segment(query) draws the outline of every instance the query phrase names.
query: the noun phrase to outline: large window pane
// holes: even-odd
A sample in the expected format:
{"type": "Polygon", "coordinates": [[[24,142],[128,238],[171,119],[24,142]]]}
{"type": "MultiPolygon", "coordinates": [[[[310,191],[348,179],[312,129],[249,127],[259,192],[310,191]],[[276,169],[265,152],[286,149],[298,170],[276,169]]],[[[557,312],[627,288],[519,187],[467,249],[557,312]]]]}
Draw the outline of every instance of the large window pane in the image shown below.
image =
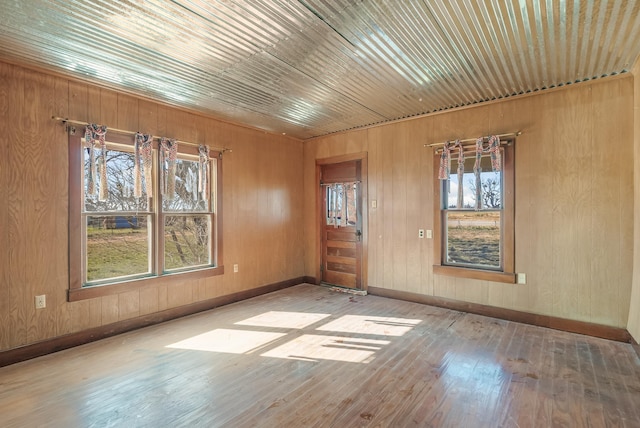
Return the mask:
{"type": "Polygon", "coordinates": [[[495,269],[500,269],[501,212],[497,211],[448,211],[446,215],[446,263],[450,265],[457,265],[495,269]]]}
{"type": "MultiPolygon", "coordinates": [[[[476,178],[473,169],[475,162],[475,158],[466,158],[464,164],[464,173],[460,182],[458,172],[458,161],[451,159],[450,179],[446,182],[447,188],[444,194],[446,198],[444,208],[451,209],[470,209],[476,207],[476,178]],[[463,190],[462,195],[462,204],[458,204],[459,189],[461,186],[463,190]]],[[[489,156],[483,156],[481,162],[482,172],[480,176],[481,182],[480,186],[482,190],[481,196],[483,209],[496,209],[502,207],[502,176],[501,172],[493,172],[491,169],[491,161],[489,156]]]]}
{"type": "Polygon", "coordinates": [[[210,234],[211,227],[210,222],[210,216],[206,215],[166,215],[164,228],[165,238],[164,244],[165,248],[164,261],[165,270],[172,270],[198,266],[203,266],[211,264],[210,253],[210,247],[211,243],[210,234]]]}
{"type": "Polygon", "coordinates": [[[147,211],[148,205],[148,199],[145,192],[145,176],[141,173],[143,197],[138,198],[134,197],[134,154],[128,151],[108,149],[106,153],[106,160],[108,191],[108,197],[106,201],[99,201],[98,197],[100,186],[100,172],[103,167],[101,156],[101,150],[97,149],[94,150],[97,164],[96,191],[94,196],[87,193],[90,167],[90,148],[85,148],[83,152],[84,158],[84,206],[86,212],[123,211],[147,211]]]}
{"type": "Polygon", "coordinates": [[[108,216],[87,216],[87,222],[86,227],[87,281],[91,282],[120,277],[150,274],[150,236],[148,226],[150,219],[146,216],[132,216],[110,215],[108,216]]]}
{"type": "Polygon", "coordinates": [[[347,183],[337,183],[326,186],[326,224],[331,225],[352,226],[357,224],[357,209],[356,205],[358,188],[358,183],[345,182],[347,183]]]}
{"type": "MultiPolygon", "coordinates": [[[[184,159],[180,158],[176,160],[175,187],[175,193],[172,200],[165,196],[163,203],[163,210],[166,212],[199,212],[208,211],[209,206],[209,202],[203,199],[202,194],[199,190],[199,162],[195,159],[184,159]]],[[[167,180],[166,173],[162,179],[167,180]]],[[[212,181],[209,188],[215,184],[212,181]]]]}

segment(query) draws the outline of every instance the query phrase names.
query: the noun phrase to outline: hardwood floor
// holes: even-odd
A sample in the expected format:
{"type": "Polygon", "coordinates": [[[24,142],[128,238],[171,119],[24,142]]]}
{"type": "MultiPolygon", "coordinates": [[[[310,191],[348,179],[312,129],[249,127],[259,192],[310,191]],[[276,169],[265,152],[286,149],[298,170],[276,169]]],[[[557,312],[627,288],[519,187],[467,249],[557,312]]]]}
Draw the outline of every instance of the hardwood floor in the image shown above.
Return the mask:
{"type": "Polygon", "coordinates": [[[403,427],[416,426],[485,427],[607,426],[640,427],[640,362],[631,345],[374,296],[357,296],[330,291],[326,288],[304,284],[192,316],[150,327],[0,369],[0,427],[222,426],[227,427],[403,427]]]}

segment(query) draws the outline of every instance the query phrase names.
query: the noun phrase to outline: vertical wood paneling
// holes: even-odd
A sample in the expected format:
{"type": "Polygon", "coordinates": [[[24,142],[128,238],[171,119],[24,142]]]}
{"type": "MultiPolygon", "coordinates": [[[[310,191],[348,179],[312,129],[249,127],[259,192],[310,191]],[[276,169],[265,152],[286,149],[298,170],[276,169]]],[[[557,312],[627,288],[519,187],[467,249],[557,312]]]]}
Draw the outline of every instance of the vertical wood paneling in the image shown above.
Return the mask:
{"type": "Polygon", "coordinates": [[[257,206],[260,206],[264,216],[260,215],[256,216],[255,221],[255,229],[252,236],[251,250],[249,250],[252,258],[258,262],[250,266],[245,263],[244,269],[249,268],[250,281],[257,279],[259,272],[272,273],[270,267],[279,266],[282,260],[277,260],[273,256],[277,254],[277,238],[274,233],[270,220],[273,218],[276,200],[279,196],[278,191],[278,187],[275,182],[274,172],[273,166],[274,148],[271,142],[267,140],[263,142],[267,149],[267,153],[261,158],[256,159],[255,169],[256,169],[258,188],[255,194],[257,206]],[[265,247],[265,246],[273,248],[271,255],[260,260],[256,257],[256,253],[260,247],[265,247]]]}
{"type": "MultiPolygon", "coordinates": [[[[433,175],[433,163],[432,150],[425,148],[424,145],[433,141],[432,132],[433,119],[432,119],[417,122],[416,136],[418,135],[417,141],[420,152],[421,159],[420,172],[420,203],[419,207],[420,223],[427,230],[433,231],[434,227],[433,210],[433,187],[431,179],[433,175]]],[[[421,245],[421,257],[420,261],[421,269],[421,275],[420,292],[429,295],[434,295],[434,285],[432,269],[434,253],[433,252],[433,240],[425,237],[421,245]]]]}
{"type": "MultiPolygon", "coordinates": [[[[26,259],[53,268],[49,270],[28,268],[26,287],[27,294],[26,298],[33,300],[36,295],[45,295],[48,301],[45,309],[35,309],[34,304],[28,305],[29,326],[27,332],[27,342],[32,343],[55,335],[56,327],[55,317],[57,309],[57,294],[51,286],[51,282],[56,280],[56,270],[57,254],[65,251],[64,243],[56,242],[56,227],[57,217],[55,216],[57,199],[56,188],[56,175],[51,172],[65,166],[54,163],[58,157],[46,150],[29,150],[23,168],[23,176],[26,182],[26,209],[25,216],[30,226],[26,259]]],[[[29,72],[25,74],[25,106],[30,106],[27,114],[23,115],[25,132],[23,144],[27,147],[36,147],[43,141],[49,142],[49,147],[60,147],[56,137],[58,129],[40,118],[51,116],[55,109],[55,78],[39,73],[29,72]]]]}
{"type": "MultiPolygon", "coordinates": [[[[372,199],[377,199],[378,209],[369,211],[370,231],[369,252],[375,261],[369,265],[369,284],[378,287],[408,291],[548,315],[624,327],[631,288],[631,211],[630,184],[633,171],[630,163],[632,143],[630,112],[632,80],[628,77],[575,86],[563,89],[371,128],[366,131],[372,199]],[[434,275],[430,263],[416,261],[414,238],[418,224],[428,223],[433,228],[433,168],[430,153],[421,174],[424,185],[419,197],[412,185],[416,153],[410,148],[421,127],[428,143],[522,130],[523,134],[516,140],[516,261],[516,271],[527,274],[527,284],[503,284],[434,275]],[[412,283],[421,264],[422,268],[417,289],[412,283]],[[412,212],[420,212],[421,220],[416,223],[412,212]]],[[[305,169],[309,169],[316,158],[337,155],[344,149],[334,146],[339,136],[330,136],[305,142],[305,169]]],[[[316,260],[314,229],[306,227],[307,267],[316,260]]],[[[305,212],[311,216],[313,206],[305,199],[305,212]]],[[[306,181],[305,192],[313,191],[306,181]]],[[[433,246],[425,253],[430,258],[433,246]]]]}
{"type": "Polygon", "coordinates": [[[100,298],[101,302],[100,308],[101,314],[101,324],[104,325],[108,324],[113,323],[119,320],[119,295],[111,295],[100,298]]]}
{"type": "MultiPolygon", "coordinates": [[[[118,94],[114,91],[103,89],[99,89],[99,124],[117,128],[118,114],[118,94]]],[[[90,99],[89,101],[90,105],[96,100],[90,93],[90,99]]]]}
{"type": "Polygon", "coordinates": [[[369,138],[369,131],[365,129],[363,137],[367,142],[368,162],[368,187],[367,191],[368,197],[368,204],[367,208],[368,216],[367,231],[366,229],[368,245],[366,249],[368,253],[368,285],[373,285],[377,283],[376,270],[375,266],[378,262],[378,254],[376,242],[377,242],[379,217],[377,207],[372,209],[372,201],[376,201],[377,205],[378,195],[378,179],[376,175],[370,172],[380,170],[377,166],[379,161],[378,151],[372,147],[377,144],[369,138]]]}
{"type": "Polygon", "coordinates": [[[139,290],[118,294],[118,319],[121,320],[132,318],[140,315],[140,297],[141,293],[139,290]]]}
{"type": "MultiPolygon", "coordinates": [[[[103,119],[102,112],[102,89],[92,86],[87,86],[86,103],[86,113],[84,113],[87,117],[86,121],[92,123],[96,123],[101,125],[105,124],[103,119]]],[[[77,108],[81,110],[81,107],[77,108]]]]}
{"type": "MultiPolygon", "coordinates": [[[[628,269],[627,266],[633,266],[634,248],[634,234],[635,228],[640,227],[634,225],[634,182],[628,178],[634,176],[634,144],[625,145],[620,150],[620,161],[621,167],[618,178],[620,208],[616,214],[615,210],[613,215],[619,214],[620,218],[619,222],[620,228],[620,261],[619,282],[625,285],[633,282],[633,269],[628,269]]],[[[633,93],[633,83],[630,79],[619,82],[620,90],[618,97],[620,104],[626,104],[626,108],[616,108],[620,113],[620,119],[630,125],[621,126],[612,131],[609,135],[617,134],[620,141],[632,141],[636,138],[640,138],[639,133],[634,131],[634,112],[633,105],[639,98],[629,99],[628,94],[633,93]]],[[[617,308],[619,325],[624,326],[629,317],[630,305],[626,304],[629,297],[627,289],[618,288],[616,301],[613,305],[617,308]]],[[[605,87],[602,92],[598,92],[605,99],[608,95],[603,92],[607,89],[605,87]]],[[[595,142],[601,144],[602,139],[595,142]]]]}
{"type": "Polygon", "coordinates": [[[389,153],[389,157],[392,161],[390,178],[393,200],[387,202],[391,207],[393,221],[389,222],[391,226],[391,240],[389,241],[391,249],[390,270],[393,279],[394,289],[407,289],[407,262],[408,258],[407,245],[409,241],[407,227],[407,215],[408,211],[407,200],[408,173],[407,168],[407,148],[408,142],[406,141],[403,122],[391,127],[393,148],[389,153]]]}
{"type": "MultiPolygon", "coordinates": [[[[257,268],[255,260],[257,250],[256,245],[256,239],[260,230],[258,223],[258,214],[253,208],[259,205],[259,194],[263,188],[259,181],[259,171],[257,167],[260,156],[257,151],[251,150],[249,143],[246,139],[241,137],[245,130],[237,130],[233,133],[242,143],[234,154],[234,166],[239,171],[247,171],[247,173],[235,175],[235,185],[230,196],[234,197],[237,213],[235,229],[242,228],[244,232],[236,237],[230,236],[229,240],[238,239],[239,251],[229,261],[229,271],[234,282],[233,289],[244,283],[249,281],[257,276],[257,268]],[[234,274],[233,266],[236,262],[239,266],[239,272],[234,274]],[[245,224],[237,223],[240,218],[248,219],[245,224]]],[[[231,290],[225,280],[226,290],[231,290]]]]}
{"type": "Polygon", "coordinates": [[[67,303],[70,323],[68,332],[63,330],[59,334],[69,333],[79,331],[98,326],[102,324],[102,315],[101,306],[102,302],[99,298],[92,300],[85,300],[71,303],[67,303]]]}
{"type": "Polygon", "coordinates": [[[139,121],[138,100],[135,98],[121,94],[117,94],[117,120],[116,125],[112,125],[120,129],[135,131],[139,131],[139,121]]]}
{"type": "MultiPolygon", "coordinates": [[[[0,325],[6,327],[0,329],[0,349],[6,349],[12,344],[9,329],[10,323],[10,294],[11,286],[9,269],[10,271],[9,251],[1,251],[0,256],[0,325]]],[[[6,64],[0,63],[0,129],[6,131],[0,133],[0,146],[8,151],[10,146],[10,139],[8,130],[11,125],[9,121],[11,107],[10,102],[12,98],[11,89],[14,84],[12,77],[13,67],[6,64]]],[[[0,204],[0,248],[9,249],[10,240],[9,235],[9,203],[10,161],[9,156],[0,156],[0,200],[7,202],[0,204]]]]}
{"type": "MultiPolygon", "coordinates": [[[[52,202],[53,206],[53,216],[55,223],[55,234],[54,241],[57,245],[54,257],[54,281],[48,281],[48,292],[55,296],[55,309],[54,322],[56,335],[66,334],[71,330],[70,317],[66,300],[67,292],[63,287],[59,287],[58,284],[67,284],[69,280],[68,263],[68,215],[68,157],[67,134],[62,124],[55,124],[52,128],[48,127],[52,143],[56,145],[59,149],[50,151],[51,161],[60,168],[59,173],[55,174],[54,188],[50,194],[55,195],[52,202]]],[[[59,117],[68,117],[69,95],[69,82],[61,78],[55,78],[55,85],[53,114],[59,117]]]]}
{"type": "MultiPolygon", "coordinates": [[[[38,243],[39,235],[44,233],[43,242],[52,242],[47,222],[47,214],[48,208],[46,202],[46,183],[43,183],[42,171],[46,165],[41,154],[42,150],[26,152],[21,168],[23,177],[30,177],[25,182],[25,203],[24,214],[25,220],[35,232],[27,238],[25,260],[30,260],[47,263],[46,257],[38,243]]],[[[39,116],[43,110],[42,106],[47,102],[48,95],[41,92],[42,86],[38,80],[38,77],[47,79],[51,88],[51,78],[26,71],[24,77],[24,94],[25,108],[22,118],[22,144],[26,147],[34,147],[40,140],[40,135],[43,131],[38,120],[39,116]]],[[[32,343],[38,340],[37,336],[39,323],[37,317],[44,311],[50,312],[50,307],[36,311],[34,305],[27,305],[28,300],[38,294],[45,294],[42,271],[35,269],[28,269],[25,283],[23,284],[27,319],[27,343],[32,343]]]]}
{"type": "Polygon", "coordinates": [[[140,132],[147,134],[158,135],[158,105],[152,102],[140,100],[138,103],[138,128],[140,132]]]}
{"type": "Polygon", "coordinates": [[[403,123],[406,152],[406,201],[405,205],[407,230],[406,261],[406,290],[417,293],[421,292],[422,253],[423,243],[427,238],[418,238],[418,229],[428,229],[421,217],[428,205],[421,197],[421,190],[424,184],[423,182],[424,172],[421,167],[427,151],[423,146],[423,141],[420,137],[420,128],[411,126],[407,123],[403,123]]]}
{"type": "Polygon", "coordinates": [[[69,117],[81,121],[88,122],[94,120],[89,118],[88,97],[88,88],[86,84],[79,83],[79,82],[72,81],[68,83],[69,87],[69,100],[68,111],[69,117]]]}
{"type": "Polygon", "coordinates": [[[169,308],[168,295],[168,288],[166,284],[163,284],[158,287],[158,311],[160,311],[165,310],[169,308]]]}
{"type": "Polygon", "coordinates": [[[591,245],[593,255],[590,270],[593,296],[602,296],[589,302],[592,321],[598,322],[611,313],[620,313],[617,322],[623,324],[626,318],[626,312],[620,305],[620,289],[611,290],[610,283],[621,283],[625,259],[623,255],[624,244],[621,233],[625,227],[622,221],[627,219],[625,214],[632,211],[631,194],[622,177],[632,175],[633,161],[630,144],[621,145],[617,150],[611,150],[610,136],[617,135],[622,141],[633,138],[630,132],[620,135],[623,130],[632,130],[632,105],[629,99],[623,95],[632,89],[629,81],[617,81],[607,85],[593,85],[593,98],[603,100],[594,106],[593,115],[593,154],[590,167],[594,177],[591,189],[592,194],[591,217],[592,240],[591,245]],[[618,245],[608,248],[602,244],[610,239],[612,234],[621,236],[618,245]]]}
{"type": "Polygon", "coordinates": [[[552,232],[554,237],[553,248],[552,275],[556,291],[553,306],[553,314],[560,317],[563,312],[573,314],[577,317],[588,319],[591,295],[589,262],[591,242],[590,238],[591,224],[590,212],[591,198],[590,184],[592,143],[592,118],[590,113],[591,87],[587,86],[573,90],[554,93],[555,107],[553,146],[553,191],[551,195],[553,202],[552,232]]]}
{"type": "Polygon", "coordinates": [[[382,170],[382,177],[383,197],[381,201],[383,222],[382,233],[382,264],[383,268],[381,280],[384,286],[395,289],[394,272],[393,222],[394,224],[393,185],[394,138],[393,131],[393,126],[381,127],[379,131],[386,151],[383,159],[382,170]]]}
{"type": "MultiPolygon", "coordinates": [[[[540,114],[539,122],[531,124],[516,143],[516,178],[519,174],[519,168],[523,168],[530,172],[525,179],[528,183],[528,193],[521,195],[527,199],[528,223],[520,225],[523,229],[516,229],[516,249],[521,244],[525,246],[519,256],[516,260],[516,269],[528,275],[526,288],[529,292],[525,299],[517,302],[519,309],[531,308],[535,312],[551,314],[548,304],[553,301],[556,290],[554,282],[554,273],[552,269],[554,242],[556,238],[551,227],[554,213],[553,209],[554,203],[552,198],[554,185],[553,174],[554,169],[553,158],[553,140],[555,131],[553,127],[555,93],[545,97],[533,97],[530,102],[530,110],[536,119],[540,114]],[[520,158],[518,153],[522,145],[527,157],[520,158]],[[523,267],[518,267],[521,259],[523,267]],[[520,239],[518,233],[524,233],[520,239]]],[[[517,187],[516,200],[521,197],[517,187]]]]}
{"type": "Polygon", "coordinates": [[[139,305],[139,315],[145,315],[150,314],[158,311],[158,287],[153,287],[140,290],[139,297],[140,304],[139,305]]]}
{"type": "Polygon", "coordinates": [[[8,326],[9,342],[14,346],[19,346],[27,343],[27,334],[29,315],[31,307],[26,288],[27,278],[30,262],[27,258],[27,250],[30,237],[28,233],[30,226],[26,217],[27,208],[26,195],[26,185],[23,173],[23,169],[26,162],[28,149],[24,141],[25,124],[23,120],[23,116],[26,108],[24,95],[25,87],[25,71],[17,67],[9,67],[10,78],[8,92],[9,113],[6,117],[7,121],[6,131],[9,138],[9,145],[7,151],[7,156],[9,160],[9,174],[7,199],[9,210],[8,223],[9,227],[8,258],[9,307],[9,321],[8,326]]]}
{"type": "MultiPolygon", "coordinates": [[[[0,125],[5,130],[0,137],[6,156],[0,157],[0,199],[7,202],[0,205],[0,247],[7,249],[0,254],[0,351],[36,341],[83,330],[259,286],[302,276],[304,272],[303,249],[303,149],[301,141],[228,124],[135,98],[109,90],[29,71],[0,62],[0,125]],[[191,281],[166,280],[158,286],[105,297],[68,303],[66,299],[68,284],[68,209],[67,138],[60,123],[51,120],[52,115],[101,124],[114,128],[144,132],[217,147],[231,147],[235,152],[226,154],[223,163],[223,229],[226,272],[223,276],[191,281]],[[47,308],[35,311],[34,294],[47,294],[47,308]],[[233,262],[240,264],[240,273],[233,274],[233,262]]],[[[356,139],[350,144],[359,145],[363,139],[356,139]]]]}

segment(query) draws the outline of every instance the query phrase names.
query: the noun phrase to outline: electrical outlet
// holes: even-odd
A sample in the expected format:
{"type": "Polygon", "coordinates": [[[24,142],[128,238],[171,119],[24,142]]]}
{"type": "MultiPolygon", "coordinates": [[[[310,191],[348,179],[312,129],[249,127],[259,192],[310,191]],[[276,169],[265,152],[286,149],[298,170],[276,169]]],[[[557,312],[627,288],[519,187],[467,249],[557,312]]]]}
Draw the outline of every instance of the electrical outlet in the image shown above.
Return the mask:
{"type": "Polygon", "coordinates": [[[517,283],[520,284],[526,284],[526,274],[524,273],[517,273],[517,283]]]}
{"type": "Polygon", "coordinates": [[[38,309],[45,308],[46,306],[46,295],[37,295],[39,296],[35,296],[35,308],[38,309]]]}
{"type": "Polygon", "coordinates": [[[423,238],[425,237],[425,230],[423,229],[419,229],[418,233],[418,237],[422,239],[423,238]]]}
{"type": "Polygon", "coordinates": [[[238,264],[234,264],[233,267],[234,274],[235,272],[236,274],[239,270],[238,264]]]}
{"type": "Polygon", "coordinates": [[[376,200],[372,200],[371,203],[371,208],[373,209],[377,208],[377,202],[376,200]]]}

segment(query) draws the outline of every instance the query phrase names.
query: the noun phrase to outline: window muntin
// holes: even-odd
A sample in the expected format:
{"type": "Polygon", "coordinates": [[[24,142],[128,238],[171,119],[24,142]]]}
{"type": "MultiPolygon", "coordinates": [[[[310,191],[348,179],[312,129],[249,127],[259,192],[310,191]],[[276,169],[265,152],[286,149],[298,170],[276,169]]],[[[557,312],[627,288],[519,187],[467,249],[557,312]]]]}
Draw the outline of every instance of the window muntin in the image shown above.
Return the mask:
{"type": "MultiPolygon", "coordinates": [[[[167,274],[179,273],[191,277],[202,277],[223,273],[221,266],[217,266],[217,257],[221,256],[221,244],[214,210],[218,209],[218,174],[220,170],[220,160],[210,156],[207,169],[209,195],[204,195],[200,192],[197,199],[189,199],[184,194],[166,203],[159,191],[162,178],[158,165],[157,143],[154,141],[152,181],[153,197],[147,198],[144,172],[142,175],[142,197],[134,198],[134,159],[133,138],[116,132],[107,136],[106,146],[108,193],[104,201],[99,199],[101,179],[97,179],[95,196],[87,193],[90,149],[83,139],[72,132],[70,136],[69,164],[70,168],[70,207],[79,207],[70,213],[70,300],[109,293],[96,293],[96,286],[101,289],[122,290],[135,284],[130,281],[145,280],[139,285],[151,283],[147,280],[167,274]],[[172,232],[177,235],[184,256],[167,260],[172,250],[165,245],[165,235],[172,239],[172,232]]],[[[179,180],[181,171],[193,170],[198,164],[198,149],[191,144],[179,148],[176,172],[179,180]]],[[[98,178],[102,171],[101,148],[96,144],[95,157],[98,163],[98,178]]]]}
{"type": "MultiPolygon", "coordinates": [[[[503,197],[504,193],[502,171],[492,171],[490,155],[486,154],[481,159],[482,171],[480,175],[481,199],[481,208],[477,208],[476,177],[473,170],[476,158],[466,158],[464,164],[464,170],[461,183],[458,174],[452,172],[448,180],[442,180],[442,209],[443,265],[457,266],[500,271],[503,267],[502,223],[503,213],[503,197]],[[458,193],[462,185],[462,203],[459,207],[458,193]]],[[[458,171],[458,161],[452,158],[450,171],[458,171]]]]}

